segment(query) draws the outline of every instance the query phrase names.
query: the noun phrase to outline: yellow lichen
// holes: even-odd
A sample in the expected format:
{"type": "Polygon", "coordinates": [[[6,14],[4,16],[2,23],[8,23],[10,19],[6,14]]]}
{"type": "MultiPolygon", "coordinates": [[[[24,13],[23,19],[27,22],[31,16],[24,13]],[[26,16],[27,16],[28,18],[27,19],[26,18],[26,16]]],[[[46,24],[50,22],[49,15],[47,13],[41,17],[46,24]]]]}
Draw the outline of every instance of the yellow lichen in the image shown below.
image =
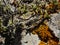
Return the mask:
{"type": "Polygon", "coordinates": [[[37,45],[46,45],[46,43],[42,41],[39,41],[41,42],[37,45]]]}
{"type": "Polygon", "coordinates": [[[58,42],[53,39],[50,39],[54,37],[53,36],[49,30],[49,27],[48,26],[43,24],[44,25],[40,25],[39,28],[38,28],[31,33],[39,35],[42,39],[42,41],[38,44],[41,45],[58,45],[58,42]],[[47,40],[49,41],[45,42],[43,41],[47,39],[47,40]],[[47,44],[44,43],[49,43],[47,44]]]}
{"type": "Polygon", "coordinates": [[[58,42],[55,41],[51,39],[49,40],[48,41],[48,45],[58,45],[58,42]]]}
{"type": "Polygon", "coordinates": [[[49,29],[47,25],[40,25],[40,27],[32,32],[35,32],[36,34],[39,33],[39,35],[43,38],[48,37],[46,36],[51,37],[52,37],[52,36],[48,30],[49,29]]]}

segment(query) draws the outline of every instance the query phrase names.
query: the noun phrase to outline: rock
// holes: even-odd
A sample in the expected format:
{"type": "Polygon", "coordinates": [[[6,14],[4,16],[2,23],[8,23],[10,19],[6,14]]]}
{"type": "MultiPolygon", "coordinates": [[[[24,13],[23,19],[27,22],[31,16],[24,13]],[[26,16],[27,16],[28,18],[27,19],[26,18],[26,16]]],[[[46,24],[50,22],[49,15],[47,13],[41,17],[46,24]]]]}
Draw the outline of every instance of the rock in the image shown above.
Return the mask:
{"type": "Polygon", "coordinates": [[[53,31],[56,37],[60,38],[60,36],[58,36],[60,32],[60,22],[59,24],[60,20],[60,13],[54,13],[56,14],[51,14],[51,21],[48,22],[48,24],[49,28],[53,31]]]}
{"type": "MultiPolygon", "coordinates": [[[[1,28],[2,31],[0,31],[0,34],[6,38],[5,42],[6,42],[7,45],[14,45],[12,44],[17,45],[21,45],[20,43],[22,43],[22,45],[33,45],[38,45],[38,43],[40,39],[39,40],[38,35],[29,34],[31,35],[28,34],[33,30],[30,29],[35,29],[33,28],[38,27],[39,24],[45,20],[43,20],[45,13],[44,15],[45,12],[44,11],[46,10],[44,6],[46,5],[44,4],[49,4],[45,2],[47,1],[43,0],[45,1],[39,0],[0,0],[1,4],[0,2],[0,9],[1,19],[0,20],[1,20],[3,21],[0,21],[1,23],[0,24],[2,25],[1,28]],[[9,28],[7,27],[12,26],[9,28]],[[14,38],[13,40],[11,39],[14,38]],[[27,32],[29,33],[26,33],[27,32]],[[7,40],[9,41],[6,41],[7,40]],[[10,44],[7,44],[8,43],[10,44]]],[[[59,35],[58,37],[58,33],[60,33],[60,24],[58,24],[60,20],[59,16],[55,17],[57,16],[52,16],[51,19],[52,19],[51,22],[52,20],[51,24],[49,20],[48,25],[55,34],[55,37],[56,35],[59,39],[60,37],[59,35]],[[59,21],[57,21],[56,17],[57,18],[59,18],[59,21]],[[53,24],[54,22],[54,26],[53,24]],[[56,19],[56,22],[55,20],[56,19]]],[[[46,12],[48,13],[47,10],[46,12]]],[[[55,13],[54,15],[56,15],[55,13]]]]}
{"type": "Polygon", "coordinates": [[[27,34],[26,36],[22,37],[22,41],[21,39],[22,45],[38,45],[38,44],[40,41],[37,35],[30,34],[32,35],[27,34]]]}

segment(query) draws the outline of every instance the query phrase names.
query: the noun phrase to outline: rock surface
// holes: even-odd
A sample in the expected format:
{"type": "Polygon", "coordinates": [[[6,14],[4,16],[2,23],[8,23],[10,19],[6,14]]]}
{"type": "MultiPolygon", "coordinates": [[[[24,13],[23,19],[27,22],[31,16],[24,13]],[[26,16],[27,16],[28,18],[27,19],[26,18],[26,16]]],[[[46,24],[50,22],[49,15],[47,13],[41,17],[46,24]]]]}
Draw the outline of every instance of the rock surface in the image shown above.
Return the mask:
{"type": "MultiPolygon", "coordinates": [[[[38,34],[34,35],[32,34],[33,30],[36,30],[34,29],[39,28],[39,25],[44,24],[44,23],[45,20],[49,21],[48,24],[49,28],[53,31],[51,32],[54,32],[55,36],[59,38],[60,38],[59,34],[60,32],[60,23],[59,25],[60,21],[60,13],[59,13],[56,12],[58,12],[60,8],[60,4],[59,6],[60,3],[59,4],[56,0],[52,0],[54,1],[50,0],[46,1],[48,0],[0,0],[0,34],[2,38],[1,37],[0,40],[3,42],[4,42],[4,45],[39,45],[37,44],[41,41],[41,37],[38,35],[41,34],[42,31],[42,35],[43,34],[47,33],[43,30],[44,31],[40,30],[37,31],[39,31],[38,34]],[[5,38],[4,41],[2,41],[1,39],[2,39],[5,38]],[[51,18],[51,21],[48,20],[51,18]],[[53,14],[56,13],[58,13],[57,14],[53,14]]],[[[45,37],[47,36],[43,35],[41,36],[45,37]]],[[[44,29],[44,28],[45,27],[41,28],[44,29]]]]}
{"type": "Polygon", "coordinates": [[[56,14],[51,14],[51,21],[48,22],[48,26],[49,26],[52,31],[53,29],[53,31],[56,37],[57,36],[59,39],[60,37],[59,33],[60,35],[60,13],[54,13],[56,14]]]}

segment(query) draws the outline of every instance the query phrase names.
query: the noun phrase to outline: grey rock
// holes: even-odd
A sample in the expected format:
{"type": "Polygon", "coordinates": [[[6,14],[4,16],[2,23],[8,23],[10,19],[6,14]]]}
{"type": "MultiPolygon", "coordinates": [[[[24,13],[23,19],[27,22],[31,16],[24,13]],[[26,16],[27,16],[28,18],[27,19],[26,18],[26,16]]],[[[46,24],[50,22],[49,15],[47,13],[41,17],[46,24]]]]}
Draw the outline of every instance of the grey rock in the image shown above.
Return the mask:
{"type": "Polygon", "coordinates": [[[60,36],[57,35],[59,35],[60,31],[60,22],[59,24],[60,20],[60,13],[54,13],[56,14],[51,14],[51,21],[48,22],[48,25],[50,29],[54,32],[55,36],[57,36],[59,39],[60,37],[60,36]]]}

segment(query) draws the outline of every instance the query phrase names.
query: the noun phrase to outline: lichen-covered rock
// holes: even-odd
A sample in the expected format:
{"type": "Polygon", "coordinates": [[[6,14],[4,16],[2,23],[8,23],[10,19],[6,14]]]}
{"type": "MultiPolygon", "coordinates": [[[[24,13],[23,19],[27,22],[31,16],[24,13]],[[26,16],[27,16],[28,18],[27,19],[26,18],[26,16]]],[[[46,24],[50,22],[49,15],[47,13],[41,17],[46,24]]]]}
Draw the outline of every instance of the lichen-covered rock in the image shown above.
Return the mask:
{"type": "MultiPolygon", "coordinates": [[[[21,43],[24,43],[23,39],[24,40],[30,41],[28,43],[28,44],[33,45],[34,45],[36,44],[31,44],[30,43],[35,43],[35,41],[30,42],[32,41],[31,40],[27,40],[27,39],[31,38],[29,36],[26,40],[25,37],[26,37],[28,33],[31,34],[33,30],[34,32],[36,28],[40,29],[38,27],[43,23],[44,23],[45,20],[49,21],[50,17],[50,14],[53,13],[57,13],[60,9],[59,2],[50,0],[46,1],[48,0],[0,0],[0,35],[5,38],[5,44],[3,45],[23,45],[21,43]],[[22,42],[21,41],[22,39],[22,42]]],[[[42,33],[40,34],[43,35],[41,37],[45,37],[45,33],[47,33],[45,31],[43,32],[42,31],[44,30],[40,30],[39,31],[37,29],[38,32],[41,31],[42,33]]],[[[39,34],[36,35],[38,36],[36,37],[41,39],[40,36],[38,37],[39,34]]],[[[36,39],[33,37],[32,35],[33,39],[36,39]]],[[[50,33],[48,30],[49,34],[50,34],[50,33]]],[[[48,33],[47,35],[49,36],[48,33]]],[[[44,27],[42,28],[44,29],[44,27]]],[[[37,43],[36,45],[37,45],[38,45],[37,43]]]]}

